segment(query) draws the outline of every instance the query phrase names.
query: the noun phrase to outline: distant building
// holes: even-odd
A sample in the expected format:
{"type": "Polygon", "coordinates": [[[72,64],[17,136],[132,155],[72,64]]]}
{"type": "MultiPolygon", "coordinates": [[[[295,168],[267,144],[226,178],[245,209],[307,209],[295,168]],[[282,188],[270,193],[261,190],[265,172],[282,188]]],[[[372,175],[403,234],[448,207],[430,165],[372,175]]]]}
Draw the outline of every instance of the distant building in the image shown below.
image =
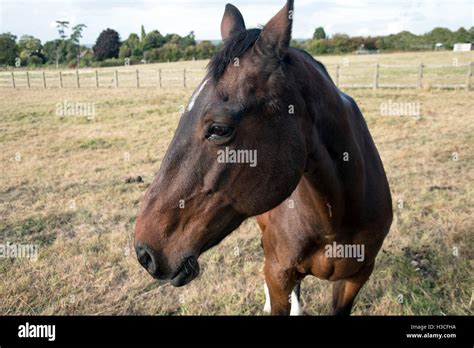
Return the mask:
{"type": "Polygon", "coordinates": [[[93,52],[92,49],[88,48],[86,49],[81,51],[80,54],[80,58],[83,58],[87,56],[91,57],[93,56],[93,52]]]}
{"type": "Polygon", "coordinates": [[[453,51],[460,52],[471,51],[472,49],[472,43],[455,43],[453,47],[453,51]]]}

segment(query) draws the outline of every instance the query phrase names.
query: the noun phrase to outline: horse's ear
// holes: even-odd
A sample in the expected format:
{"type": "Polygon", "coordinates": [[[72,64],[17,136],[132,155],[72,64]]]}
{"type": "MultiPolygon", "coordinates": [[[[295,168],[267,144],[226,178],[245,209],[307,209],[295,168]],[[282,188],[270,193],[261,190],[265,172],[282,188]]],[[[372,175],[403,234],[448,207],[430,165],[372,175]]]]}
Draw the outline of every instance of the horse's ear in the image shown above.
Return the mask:
{"type": "Polygon", "coordinates": [[[293,12],[294,0],[288,0],[285,6],[264,26],[255,46],[258,52],[263,54],[276,55],[280,58],[283,58],[288,50],[291,38],[293,12]]]}
{"type": "Polygon", "coordinates": [[[226,4],[225,11],[222,19],[221,26],[221,36],[224,41],[229,37],[234,34],[246,30],[244,20],[241,13],[236,7],[231,4],[226,4]]]}

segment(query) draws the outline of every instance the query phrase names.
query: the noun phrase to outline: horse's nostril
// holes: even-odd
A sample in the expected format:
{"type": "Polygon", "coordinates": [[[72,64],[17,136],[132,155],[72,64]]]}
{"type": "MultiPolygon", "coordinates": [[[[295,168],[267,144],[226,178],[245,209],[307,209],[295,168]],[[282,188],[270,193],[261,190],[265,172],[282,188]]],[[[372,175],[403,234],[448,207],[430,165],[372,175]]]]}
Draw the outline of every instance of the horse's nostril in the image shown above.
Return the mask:
{"type": "Polygon", "coordinates": [[[145,246],[141,245],[136,245],[136,250],[137,258],[139,262],[150,274],[154,274],[156,270],[156,268],[153,257],[152,256],[145,246]]]}

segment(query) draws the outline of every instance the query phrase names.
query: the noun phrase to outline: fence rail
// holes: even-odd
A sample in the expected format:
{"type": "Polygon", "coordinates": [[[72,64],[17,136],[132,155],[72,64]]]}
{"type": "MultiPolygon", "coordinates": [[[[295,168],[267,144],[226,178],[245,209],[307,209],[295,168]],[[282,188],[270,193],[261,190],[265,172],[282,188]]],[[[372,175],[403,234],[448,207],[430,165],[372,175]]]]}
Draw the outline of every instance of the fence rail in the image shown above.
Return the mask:
{"type": "MultiPolygon", "coordinates": [[[[7,72],[0,72],[0,88],[132,88],[194,87],[205,76],[205,69],[176,68],[144,69],[105,69],[93,69],[60,71],[50,70],[41,71],[15,70],[7,72]]],[[[382,64],[376,63],[375,65],[359,64],[328,65],[326,66],[337,86],[344,88],[393,88],[402,89],[406,88],[420,89],[426,86],[441,89],[460,89],[471,90],[472,62],[465,64],[454,65],[416,64],[382,64]]]]}

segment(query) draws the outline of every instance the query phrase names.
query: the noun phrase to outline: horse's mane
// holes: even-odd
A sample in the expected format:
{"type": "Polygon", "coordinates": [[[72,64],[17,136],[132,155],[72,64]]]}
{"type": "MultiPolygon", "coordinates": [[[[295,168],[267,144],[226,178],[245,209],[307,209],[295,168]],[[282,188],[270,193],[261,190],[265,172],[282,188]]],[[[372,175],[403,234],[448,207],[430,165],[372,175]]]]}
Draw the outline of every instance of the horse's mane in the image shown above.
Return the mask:
{"type": "Polygon", "coordinates": [[[236,58],[241,56],[253,45],[260,35],[261,29],[251,29],[239,32],[233,35],[226,40],[222,49],[214,55],[207,67],[208,71],[214,80],[214,81],[218,81],[224,73],[227,66],[236,58]]]}
{"type": "MultiPolygon", "coordinates": [[[[239,32],[233,35],[226,40],[222,49],[215,54],[210,61],[207,66],[208,71],[215,82],[217,82],[223,75],[227,66],[234,61],[234,59],[242,56],[256,41],[260,35],[261,29],[254,28],[239,32]]],[[[332,79],[327,71],[326,67],[307,52],[305,50],[296,48],[296,50],[304,54],[314,62],[315,62],[326,77],[332,81],[332,79]]]]}
{"type": "Polygon", "coordinates": [[[333,81],[326,68],[325,65],[313,57],[311,54],[304,50],[299,48],[296,48],[296,51],[297,50],[305,55],[314,62],[325,75],[328,78],[332,81],[333,81]]]}

